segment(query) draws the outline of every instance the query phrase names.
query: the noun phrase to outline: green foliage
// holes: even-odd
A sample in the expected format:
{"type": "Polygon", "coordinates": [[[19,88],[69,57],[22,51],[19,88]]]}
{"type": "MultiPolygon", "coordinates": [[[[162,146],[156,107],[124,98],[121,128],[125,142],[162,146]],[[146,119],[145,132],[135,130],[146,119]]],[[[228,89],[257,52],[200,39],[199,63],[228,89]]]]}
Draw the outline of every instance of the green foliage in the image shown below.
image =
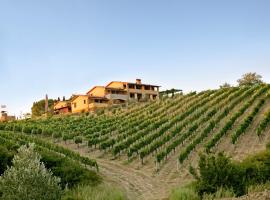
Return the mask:
{"type": "Polygon", "coordinates": [[[201,199],[199,195],[196,192],[193,184],[189,184],[191,185],[188,185],[181,187],[173,189],[170,195],[169,199],[172,200],[199,200],[201,199]]]}
{"type": "Polygon", "coordinates": [[[204,196],[212,197],[218,194],[220,189],[232,191],[231,193],[239,196],[245,194],[248,190],[256,189],[258,185],[262,185],[262,187],[266,187],[266,183],[270,181],[270,151],[266,150],[251,156],[247,158],[241,162],[234,162],[229,158],[222,153],[215,156],[211,155],[200,155],[200,158],[198,170],[198,176],[196,171],[195,175],[196,181],[196,190],[200,196],[206,195],[204,196]]]}
{"type": "MultiPolygon", "coordinates": [[[[45,101],[44,99],[37,102],[34,102],[32,107],[31,109],[32,113],[32,117],[37,117],[42,116],[45,112],[45,101]]],[[[53,111],[53,107],[54,103],[53,99],[49,99],[48,102],[48,104],[49,110],[53,111]]]]}
{"type": "Polygon", "coordinates": [[[127,198],[121,191],[114,187],[110,185],[101,184],[95,187],[89,186],[80,186],[70,191],[69,191],[63,196],[62,200],[127,200],[127,198]]]}
{"type": "Polygon", "coordinates": [[[54,139],[58,139],[62,137],[62,134],[58,132],[54,133],[53,132],[52,136],[54,139]]]}
{"type": "Polygon", "coordinates": [[[11,150],[4,146],[0,146],[0,175],[4,173],[4,172],[7,168],[7,167],[11,165],[11,162],[15,152],[14,150],[11,150]]]}
{"type": "Polygon", "coordinates": [[[199,166],[199,179],[196,188],[200,196],[203,196],[204,193],[213,193],[217,192],[219,188],[232,188],[235,194],[239,196],[245,194],[245,182],[243,182],[244,170],[239,166],[235,164],[227,157],[222,153],[220,153],[216,156],[210,156],[200,155],[199,166]]]}
{"type": "Polygon", "coordinates": [[[235,197],[235,195],[232,189],[225,189],[221,187],[221,188],[218,189],[215,193],[211,194],[204,194],[202,199],[205,200],[212,200],[224,198],[230,198],[235,197]]]}
{"type": "Polygon", "coordinates": [[[99,176],[93,171],[84,168],[80,165],[77,163],[72,162],[69,160],[63,157],[58,156],[52,153],[43,151],[42,153],[42,157],[41,161],[44,162],[45,166],[50,169],[53,173],[55,175],[61,178],[61,184],[62,188],[69,187],[67,188],[72,188],[76,186],[84,184],[91,185],[97,185],[101,180],[99,176]]]}
{"type": "MultiPolygon", "coordinates": [[[[61,178],[61,184],[62,188],[69,187],[67,188],[72,188],[79,185],[83,184],[94,185],[99,184],[101,180],[97,173],[91,170],[84,168],[80,163],[72,161],[66,157],[61,156],[61,154],[54,153],[53,151],[42,148],[36,146],[36,149],[41,156],[41,161],[44,163],[45,167],[51,170],[53,174],[61,178]]],[[[0,174],[2,174],[7,167],[7,166],[11,166],[11,160],[16,152],[18,147],[14,142],[13,144],[6,140],[3,140],[0,134],[0,144],[1,142],[0,151],[0,174]]],[[[91,162],[87,159],[82,162],[87,163],[89,163],[92,167],[93,163],[88,162],[91,162]]]]}
{"type": "Polygon", "coordinates": [[[61,195],[61,189],[59,185],[60,179],[53,176],[51,172],[46,169],[43,163],[40,162],[40,155],[34,151],[34,145],[30,145],[29,147],[23,146],[18,150],[18,154],[14,156],[12,162],[13,166],[8,168],[0,178],[1,198],[7,200],[27,200],[31,199],[46,200],[55,200],[60,199],[61,195]]]}
{"type": "MultiPolygon", "coordinates": [[[[224,135],[226,135],[229,130],[231,130],[231,129],[238,118],[243,115],[243,114],[254,102],[257,98],[265,93],[270,87],[269,85],[265,85],[267,86],[257,87],[253,87],[244,93],[241,98],[236,99],[234,103],[228,107],[228,110],[230,110],[234,107],[245,98],[246,98],[251,95],[254,91],[254,89],[258,89],[253,95],[250,100],[249,100],[235,112],[234,113],[225,123],[223,127],[211,138],[205,146],[206,150],[206,152],[210,152],[210,151],[219,141],[224,135]]],[[[226,115],[229,113],[227,111],[223,113],[226,115]]],[[[237,138],[238,137],[234,138],[237,139],[237,138]]]]}
{"type": "Polygon", "coordinates": [[[5,130],[6,123],[4,123],[0,122],[0,130],[5,130]]]}
{"type": "Polygon", "coordinates": [[[79,144],[81,144],[83,142],[82,137],[78,136],[74,138],[74,142],[78,145],[79,148],[79,144]]]}
{"type": "Polygon", "coordinates": [[[262,98],[257,104],[250,114],[248,115],[240,125],[238,129],[232,134],[231,139],[232,143],[235,144],[238,139],[240,135],[242,135],[245,131],[251,124],[254,118],[264,104],[265,102],[264,98],[263,100],[262,98]]]}
{"type": "Polygon", "coordinates": [[[269,125],[270,123],[270,109],[265,113],[265,117],[264,118],[260,123],[257,129],[257,135],[260,136],[266,129],[269,125]]]}
{"type": "Polygon", "coordinates": [[[24,126],[22,130],[23,133],[30,134],[32,133],[32,128],[29,126],[24,126]]]}

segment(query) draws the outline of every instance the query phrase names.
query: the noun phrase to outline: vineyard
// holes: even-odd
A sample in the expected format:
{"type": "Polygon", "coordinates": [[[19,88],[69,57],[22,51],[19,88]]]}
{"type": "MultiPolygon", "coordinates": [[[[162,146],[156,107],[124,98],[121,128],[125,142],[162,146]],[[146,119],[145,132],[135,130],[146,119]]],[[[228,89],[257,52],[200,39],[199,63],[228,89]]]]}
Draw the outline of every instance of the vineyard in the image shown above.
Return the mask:
{"type": "MultiPolygon", "coordinates": [[[[129,170],[133,173],[139,173],[143,176],[151,178],[153,186],[161,180],[168,183],[168,187],[179,183],[181,177],[187,178],[186,172],[189,165],[196,163],[199,152],[215,153],[222,150],[234,157],[254,151],[253,147],[260,147],[265,145],[268,139],[270,123],[270,85],[265,84],[248,87],[235,87],[204,91],[199,93],[193,92],[184,95],[180,94],[153,102],[149,102],[131,106],[127,108],[116,108],[112,111],[96,114],[85,114],[76,116],[54,117],[45,119],[17,121],[0,124],[0,142],[19,145],[29,142],[35,143],[40,150],[53,152],[66,157],[80,164],[102,171],[102,166],[110,172],[110,165],[129,170]]],[[[141,194],[140,198],[149,199],[154,198],[155,194],[150,195],[152,187],[145,187],[149,190],[149,196],[141,194]]],[[[168,188],[164,187],[164,197],[168,192],[168,188]]]]}

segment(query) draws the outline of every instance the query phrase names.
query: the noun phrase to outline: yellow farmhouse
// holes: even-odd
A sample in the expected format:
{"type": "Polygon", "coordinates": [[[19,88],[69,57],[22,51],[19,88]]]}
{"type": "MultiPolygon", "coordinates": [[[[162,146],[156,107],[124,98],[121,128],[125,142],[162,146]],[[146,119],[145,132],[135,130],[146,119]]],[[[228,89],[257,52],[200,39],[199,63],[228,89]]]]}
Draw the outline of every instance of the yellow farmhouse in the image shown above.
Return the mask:
{"type": "Polygon", "coordinates": [[[78,95],[73,95],[70,101],[60,101],[56,102],[54,106],[54,110],[55,114],[63,113],[67,113],[71,111],[72,113],[93,112],[101,108],[105,108],[109,106],[114,105],[123,104],[128,102],[139,101],[155,100],[159,99],[159,90],[160,86],[156,85],[146,84],[142,84],[141,79],[137,79],[134,83],[130,82],[114,81],[111,82],[105,86],[96,86],[89,90],[86,94],[78,95]]]}
{"type": "Polygon", "coordinates": [[[99,108],[104,108],[113,105],[121,104],[125,103],[129,101],[154,100],[159,99],[159,87],[161,86],[146,84],[142,84],[140,79],[136,79],[135,83],[117,81],[113,81],[104,87],[105,86],[96,86],[87,92],[89,103],[89,111],[94,111],[98,109],[99,108]]]}

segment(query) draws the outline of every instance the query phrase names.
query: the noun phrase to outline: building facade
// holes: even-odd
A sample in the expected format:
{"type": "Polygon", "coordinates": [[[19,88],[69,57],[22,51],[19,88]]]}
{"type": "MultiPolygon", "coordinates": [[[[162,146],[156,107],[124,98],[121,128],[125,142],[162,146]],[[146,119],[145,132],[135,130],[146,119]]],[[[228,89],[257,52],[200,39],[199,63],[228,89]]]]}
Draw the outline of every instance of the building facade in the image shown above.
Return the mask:
{"type": "Polygon", "coordinates": [[[73,95],[73,97],[71,99],[71,112],[74,113],[82,113],[87,112],[89,111],[88,104],[89,104],[88,101],[88,95],[73,95]]]}
{"type": "Polygon", "coordinates": [[[161,86],[146,84],[142,84],[141,79],[136,79],[135,83],[128,82],[114,81],[111,82],[105,86],[97,86],[88,91],[87,94],[89,97],[89,111],[95,111],[96,109],[108,107],[108,106],[113,105],[122,104],[133,101],[140,101],[155,100],[159,99],[159,87],[161,86]]]}
{"type": "Polygon", "coordinates": [[[96,86],[92,88],[84,95],[73,95],[69,101],[59,101],[55,103],[54,108],[54,113],[59,114],[63,113],[63,114],[71,112],[73,113],[94,112],[99,109],[104,108],[115,105],[124,104],[131,102],[153,100],[159,99],[159,90],[160,86],[156,85],[146,84],[142,84],[141,79],[137,79],[134,83],[130,82],[114,81],[111,82],[105,86],[96,86]]]}

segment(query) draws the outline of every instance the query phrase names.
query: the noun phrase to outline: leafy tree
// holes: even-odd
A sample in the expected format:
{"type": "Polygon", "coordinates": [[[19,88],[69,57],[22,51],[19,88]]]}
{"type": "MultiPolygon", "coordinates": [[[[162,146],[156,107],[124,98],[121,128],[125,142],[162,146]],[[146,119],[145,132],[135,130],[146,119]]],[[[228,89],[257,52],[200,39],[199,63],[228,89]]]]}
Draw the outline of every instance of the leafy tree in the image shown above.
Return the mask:
{"type": "Polygon", "coordinates": [[[250,73],[252,72],[248,73],[247,73],[243,75],[241,79],[237,80],[237,81],[240,87],[241,86],[251,86],[256,84],[260,84],[264,82],[260,79],[262,79],[262,76],[256,73],[250,73]]]}
{"type": "Polygon", "coordinates": [[[220,85],[221,90],[223,88],[228,88],[232,87],[229,83],[225,82],[224,84],[220,85]]]}
{"type": "Polygon", "coordinates": [[[1,189],[0,194],[0,199],[11,200],[27,200],[31,199],[40,200],[55,200],[60,199],[61,195],[60,178],[54,177],[52,173],[45,168],[44,164],[40,162],[41,156],[34,151],[34,145],[30,143],[29,148],[25,145],[19,148],[17,156],[16,154],[12,161],[13,166],[8,168],[0,178],[0,187],[1,189]]]}
{"type": "MultiPolygon", "coordinates": [[[[44,99],[37,102],[34,102],[32,107],[31,109],[32,113],[32,117],[37,117],[42,116],[45,112],[45,101],[44,99]]],[[[54,101],[53,99],[49,99],[48,101],[49,111],[51,111],[52,113],[53,109],[54,101]]]]}

